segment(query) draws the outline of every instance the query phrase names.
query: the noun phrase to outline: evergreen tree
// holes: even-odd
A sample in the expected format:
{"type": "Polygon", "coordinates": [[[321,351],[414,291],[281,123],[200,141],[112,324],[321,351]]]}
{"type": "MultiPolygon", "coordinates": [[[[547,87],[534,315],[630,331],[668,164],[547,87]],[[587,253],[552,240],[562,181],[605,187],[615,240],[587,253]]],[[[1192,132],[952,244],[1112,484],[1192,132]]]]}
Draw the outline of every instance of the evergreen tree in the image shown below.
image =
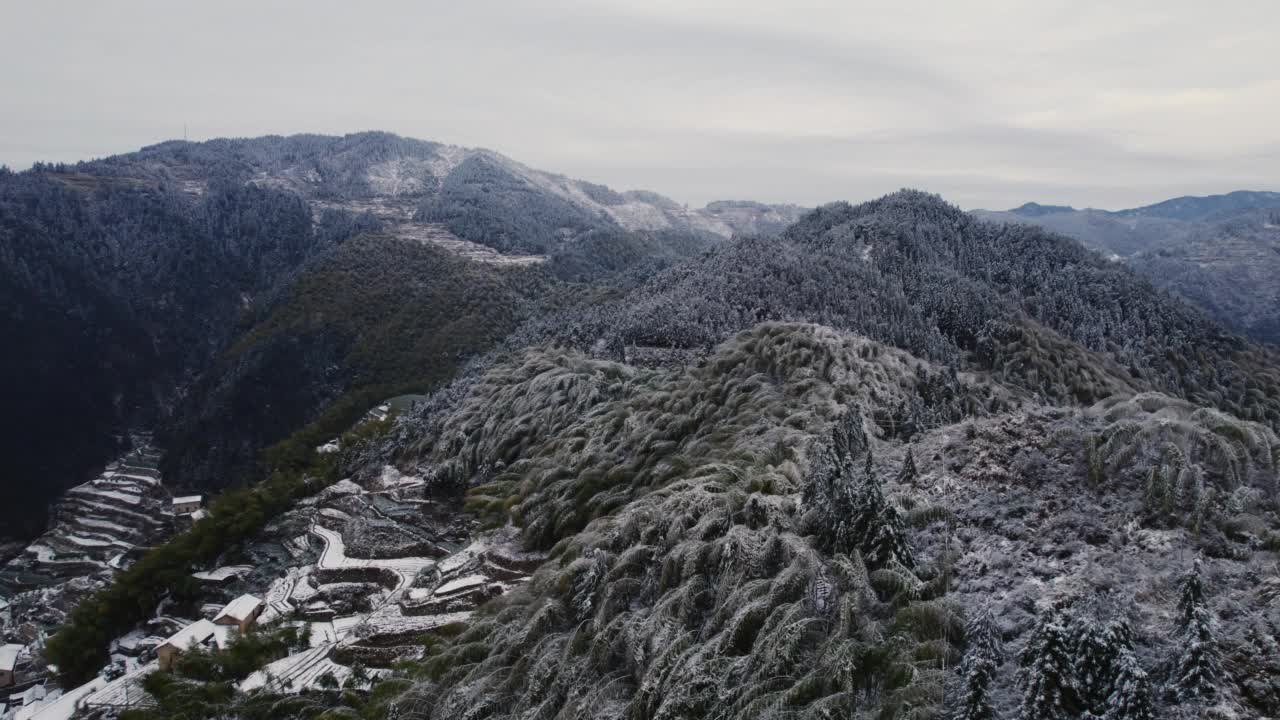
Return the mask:
{"type": "Polygon", "coordinates": [[[872,473],[866,477],[858,494],[853,498],[854,508],[849,540],[854,543],[861,552],[869,568],[878,569],[895,561],[908,568],[914,567],[914,557],[907,541],[905,523],[899,511],[885,498],[880,480],[872,473]]]}
{"type": "Polygon", "coordinates": [[[918,473],[911,448],[908,446],[903,465],[897,477],[897,482],[902,485],[914,486],[918,478],[918,473]]]}
{"type": "Polygon", "coordinates": [[[1003,663],[1001,642],[989,612],[982,612],[970,620],[966,629],[967,649],[959,669],[963,684],[959,704],[952,716],[952,720],[995,720],[996,714],[989,694],[991,684],[995,677],[997,668],[1003,663]]]}
{"type": "Polygon", "coordinates": [[[1021,705],[1021,720],[1074,720],[1080,715],[1081,709],[1073,683],[1072,668],[1067,631],[1055,616],[1047,615],[1022,653],[1024,695],[1021,705]]]}
{"type": "Polygon", "coordinates": [[[1162,466],[1158,464],[1153,466],[1145,489],[1144,504],[1148,514],[1163,517],[1172,502],[1171,491],[1168,478],[1162,466]]]}
{"type": "Polygon", "coordinates": [[[1082,705],[1096,715],[1101,715],[1111,694],[1116,670],[1115,663],[1117,649],[1109,629],[1101,625],[1092,617],[1079,618],[1074,640],[1075,674],[1077,691],[1082,705]]]}
{"type": "Polygon", "coordinates": [[[1216,686],[1220,675],[1219,656],[1214,637],[1212,615],[1205,601],[1200,562],[1196,560],[1191,571],[1183,580],[1179,602],[1179,620],[1178,635],[1181,646],[1180,652],[1174,663],[1168,691],[1176,700],[1183,702],[1212,698],[1216,693],[1216,686]]]}
{"type": "Polygon", "coordinates": [[[839,465],[843,467],[852,464],[855,458],[865,450],[868,454],[868,464],[870,460],[870,452],[868,440],[862,426],[862,416],[857,407],[852,407],[844,412],[837,420],[832,431],[832,449],[839,465]]]}
{"type": "Polygon", "coordinates": [[[1104,720],[1155,720],[1154,704],[1151,686],[1147,673],[1141,668],[1137,660],[1131,652],[1124,652],[1117,658],[1114,688],[1107,701],[1107,710],[1103,716],[1104,720]]]}

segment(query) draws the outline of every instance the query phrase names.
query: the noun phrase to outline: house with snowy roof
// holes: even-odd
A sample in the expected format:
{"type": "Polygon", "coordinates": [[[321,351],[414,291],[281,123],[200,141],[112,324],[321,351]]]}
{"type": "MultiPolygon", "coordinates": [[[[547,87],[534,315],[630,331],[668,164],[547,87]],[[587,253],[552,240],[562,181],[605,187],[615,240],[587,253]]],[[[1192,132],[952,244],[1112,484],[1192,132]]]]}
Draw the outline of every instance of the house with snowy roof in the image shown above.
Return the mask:
{"type": "Polygon", "coordinates": [[[242,634],[258,617],[265,608],[265,601],[249,593],[238,597],[224,607],[213,619],[213,623],[223,626],[236,626],[242,634]]]}
{"type": "Polygon", "coordinates": [[[172,501],[172,509],[175,514],[180,515],[185,515],[193,513],[201,509],[203,500],[203,495],[175,496],[172,501]]]}
{"type": "Polygon", "coordinates": [[[16,667],[19,656],[24,647],[23,645],[15,644],[6,644],[0,647],[0,687],[9,687],[15,684],[16,667]]]}
{"type": "Polygon", "coordinates": [[[185,627],[166,639],[155,648],[159,669],[163,671],[170,670],[183,652],[201,648],[223,649],[229,644],[231,627],[224,625],[219,625],[209,620],[200,620],[185,627]]]}

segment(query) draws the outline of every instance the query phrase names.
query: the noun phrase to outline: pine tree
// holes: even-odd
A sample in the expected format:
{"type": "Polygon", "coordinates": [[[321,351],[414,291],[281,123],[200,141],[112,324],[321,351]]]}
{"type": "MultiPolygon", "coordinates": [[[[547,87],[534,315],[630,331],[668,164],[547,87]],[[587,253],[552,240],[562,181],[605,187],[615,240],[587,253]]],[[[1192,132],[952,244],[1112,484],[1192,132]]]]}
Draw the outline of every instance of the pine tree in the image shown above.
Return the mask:
{"type": "Polygon", "coordinates": [[[1107,701],[1107,710],[1103,716],[1104,720],[1154,720],[1155,716],[1152,689],[1147,673],[1142,669],[1132,652],[1124,652],[1117,658],[1114,688],[1107,701]]]}
{"type": "Polygon", "coordinates": [[[1172,501],[1169,482],[1162,465],[1153,465],[1145,490],[1144,503],[1147,512],[1153,515],[1162,516],[1166,513],[1172,501]]]}
{"type": "Polygon", "coordinates": [[[1003,663],[1001,642],[989,612],[982,612],[970,620],[966,628],[966,638],[968,646],[960,667],[960,672],[963,683],[959,704],[952,716],[952,720],[994,720],[996,716],[989,694],[991,684],[995,677],[997,668],[1003,663]]]}
{"type": "Polygon", "coordinates": [[[1116,648],[1110,633],[1092,617],[1079,618],[1074,640],[1075,673],[1076,685],[1080,700],[1085,708],[1096,715],[1101,715],[1112,692],[1116,669],[1114,665],[1116,654],[1116,648]]]}
{"type": "Polygon", "coordinates": [[[852,407],[844,412],[837,420],[832,430],[832,443],[831,448],[839,465],[844,466],[851,465],[856,457],[864,451],[868,451],[868,463],[870,459],[869,443],[862,425],[863,420],[860,410],[856,407],[852,407]]]}
{"type": "Polygon", "coordinates": [[[1074,720],[1080,714],[1081,708],[1073,684],[1072,669],[1067,632],[1055,616],[1048,615],[1041,623],[1022,654],[1024,693],[1021,708],[1021,720],[1074,720]]]}
{"type": "Polygon", "coordinates": [[[1179,602],[1179,619],[1178,634],[1181,644],[1180,654],[1175,660],[1169,686],[1170,694],[1179,701],[1184,702],[1212,698],[1216,693],[1216,686],[1220,675],[1219,656],[1214,637],[1212,616],[1205,601],[1200,562],[1196,560],[1191,571],[1183,580],[1179,602]]]}
{"type": "Polygon", "coordinates": [[[854,500],[854,512],[849,541],[854,542],[863,555],[869,568],[878,569],[895,561],[908,568],[914,567],[914,557],[907,541],[905,522],[897,509],[885,498],[880,480],[872,473],[867,476],[854,500]]]}
{"type": "Polygon", "coordinates": [[[902,467],[896,479],[900,485],[915,486],[918,477],[918,473],[911,448],[908,447],[902,467]]]}

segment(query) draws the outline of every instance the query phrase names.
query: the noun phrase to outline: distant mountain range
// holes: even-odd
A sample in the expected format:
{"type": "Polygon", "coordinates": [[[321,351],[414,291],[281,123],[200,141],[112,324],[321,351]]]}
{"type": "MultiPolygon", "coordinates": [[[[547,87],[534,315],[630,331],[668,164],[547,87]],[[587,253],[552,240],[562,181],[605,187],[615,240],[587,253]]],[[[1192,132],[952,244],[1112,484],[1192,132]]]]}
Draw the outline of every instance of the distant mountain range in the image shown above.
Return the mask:
{"type": "Polygon", "coordinates": [[[974,211],[976,216],[991,220],[1035,224],[1080,240],[1087,246],[1128,265],[1157,285],[1195,305],[1228,327],[1259,342],[1280,346],[1280,192],[1239,191],[1204,197],[1181,197],[1138,208],[1110,211],[1028,203],[1008,211],[974,211]]]}

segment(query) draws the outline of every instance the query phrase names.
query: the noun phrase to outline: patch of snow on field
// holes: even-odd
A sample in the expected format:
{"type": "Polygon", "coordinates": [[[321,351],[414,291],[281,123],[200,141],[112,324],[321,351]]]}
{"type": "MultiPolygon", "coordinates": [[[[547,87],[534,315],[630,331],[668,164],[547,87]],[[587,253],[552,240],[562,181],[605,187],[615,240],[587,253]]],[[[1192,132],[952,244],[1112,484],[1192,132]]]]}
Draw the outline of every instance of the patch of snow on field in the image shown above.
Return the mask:
{"type": "Polygon", "coordinates": [[[442,181],[459,165],[471,155],[471,151],[461,147],[450,145],[443,145],[436,148],[435,157],[427,161],[427,167],[436,178],[442,181]]]}
{"type": "Polygon", "coordinates": [[[325,545],[318,566],[323,569],[364,568],[383,568],[397,573],[401,577],[397,589],[408,584],[418,572],[425,568],[435,566],[434,558],[417,557],[368,559],[364,558],[354,558],[347,556],[345,543],[340,533],[317,524],[312,527],[312,532],[321,538],[325,545]]]}
{"type": "Polygon", "coordinates": [[[634,231],[645,230],[653,231],[666,229],[671,227],[671,222],[660,209],[650,204],[637,201],[631,201],[621,205],[604,206],[604,210],[620,225],[625,229],[634,231]]]}
{"type": "Polygon", "coordinates": [[[451,593],[466,589],[484,585],[489,579],[483,575],[469,575],[448,582],[442,585],[435,590],[435,594],[442,595],[451,593]]]}
{"type": "Polygon", "coordinates": [[[420,194],[427,188],[421,179],[423,175],[432,174],[429,161],[406,158],[397,158],[370,166],[366,175],[366,179],[372,192],[379,195],[399,196],[420,194]]]}

